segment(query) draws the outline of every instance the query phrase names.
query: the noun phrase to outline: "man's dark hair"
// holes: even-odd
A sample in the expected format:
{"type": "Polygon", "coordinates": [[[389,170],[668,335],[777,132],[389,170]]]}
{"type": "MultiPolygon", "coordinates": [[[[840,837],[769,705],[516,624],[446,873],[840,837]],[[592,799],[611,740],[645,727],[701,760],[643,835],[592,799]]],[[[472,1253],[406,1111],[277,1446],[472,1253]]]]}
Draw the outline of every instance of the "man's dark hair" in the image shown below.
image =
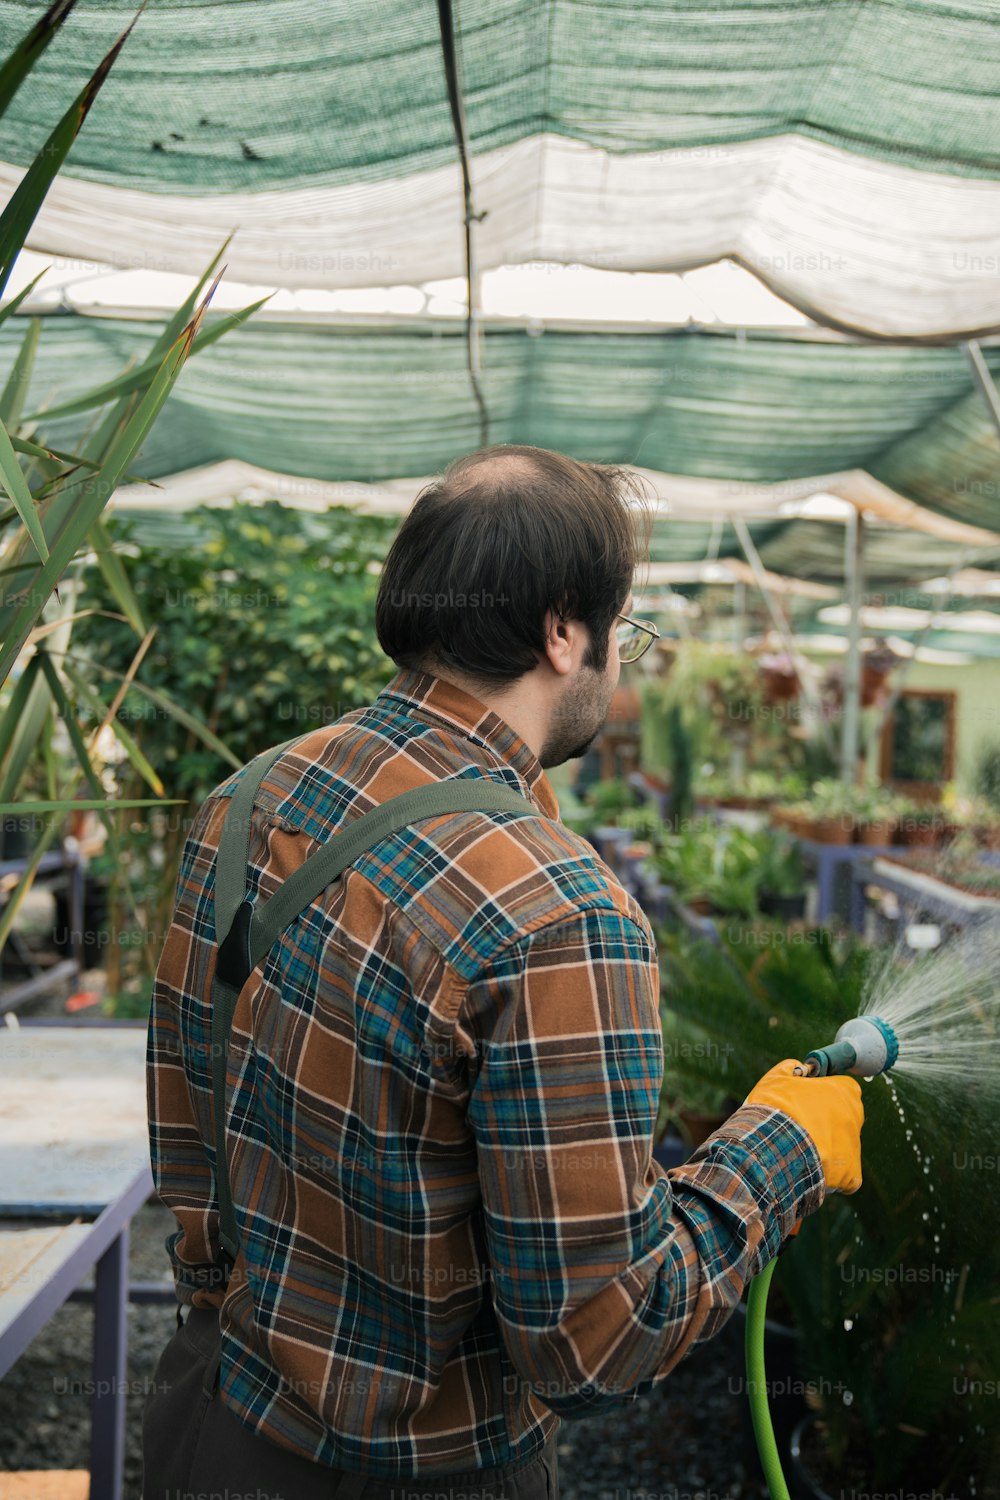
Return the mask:
{"type": "Polygon", "coordinates": [[[376,608],[376,629],[381,648],[401,667],[432,670],[443,666],[496,689],[510,684],[535,667],[544,648],[544,618],[549,609],[587,626],[591,640],[585,664],[601,671],[606,667],[609,629],[628,596],[637,563],[645,559],[652,516],[637,476],[622,468],[581,462],[549,450],[504,444],[457,459],[419,495],[395,537],[382,570],[376,608]]]}

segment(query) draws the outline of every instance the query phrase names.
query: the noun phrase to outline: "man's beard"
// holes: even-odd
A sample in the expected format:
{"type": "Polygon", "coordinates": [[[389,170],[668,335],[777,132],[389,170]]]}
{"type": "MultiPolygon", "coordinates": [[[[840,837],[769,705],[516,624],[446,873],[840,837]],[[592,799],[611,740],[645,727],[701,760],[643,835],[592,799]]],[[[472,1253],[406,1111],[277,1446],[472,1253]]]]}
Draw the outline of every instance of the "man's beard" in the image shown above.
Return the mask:
{"type": "Polygon", "coordinates": [[[598,671],[584,663],[574,684],[562,697],[553,713],[548,734],[538,757],[544,770],[584,755],[605,723],[616,685],[604,671],[598,671]]]}

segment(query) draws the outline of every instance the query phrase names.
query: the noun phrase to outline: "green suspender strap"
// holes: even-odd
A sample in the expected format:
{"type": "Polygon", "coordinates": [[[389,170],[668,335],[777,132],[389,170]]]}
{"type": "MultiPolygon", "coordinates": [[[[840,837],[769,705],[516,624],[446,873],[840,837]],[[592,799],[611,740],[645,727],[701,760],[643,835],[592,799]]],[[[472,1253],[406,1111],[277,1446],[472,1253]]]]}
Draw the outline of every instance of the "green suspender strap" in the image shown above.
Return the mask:
{"type": "Polygon", "coordinates": [[[219,1240],[226,1255],[233,1261],[240,1250],[225,1147],[228,1044],[232,1020],[240,990],[283,930],[354,860],[390,835],[423,819],[458,811],[509,812],[542,816],[536,806],[516,791],[484,777],[451,779],[409,790],[350,822],[305,861],[269,900],[250,901],[246,896],[250,823],[255,793],[270,766],[293,740],[259,755],[238,784],[222,827],[216,864],[215,925],[219,948],[212,997],[212,1048],[217,1190],[220,1220],[219,1240]]]}

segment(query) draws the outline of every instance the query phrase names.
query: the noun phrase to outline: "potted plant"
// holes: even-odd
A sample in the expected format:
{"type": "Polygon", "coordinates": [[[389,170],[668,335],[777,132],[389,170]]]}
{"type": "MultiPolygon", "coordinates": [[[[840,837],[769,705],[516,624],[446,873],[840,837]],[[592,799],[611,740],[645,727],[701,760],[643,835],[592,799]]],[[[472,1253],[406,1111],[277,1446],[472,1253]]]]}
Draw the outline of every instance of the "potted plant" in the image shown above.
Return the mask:
{"type": "Polygon", "coordinates": [[[786,829],[795,836],[808,837],[811,824],[811,810],[808,803],[802,797],[791,800],[779,802],[770,809],[770,821],[773,827],[786,829]]]}
{"type": "Polygon", "coordinates": [[[785,830],[775,830],[757,837],[758,858],[756,868],[756,876],[759,894],[758,903],[761,913],[786,921],[802,918],[805,914],[806,892],[806,876],[804,859],[798,842],[785,830]]]}
{"type": "Polygon", "coordinates": [[[667,833],[652,859],[659,877],[691,911],[699,915],[722,913],[748,914],[756,909],[756,893],[752,873],[752,847],[742,830],[721,827],[707,818],[686,825],[679,833],[667,833]]]}
{"type": "Polygon", "coordinates": [[[676,832],[672,831],[665,836],[651,859],[660,881],[689,905],[694,901],[704,901],[707,907],[706,887],[711,873],[711,857],[704,822],[693,822],[676,832]]]}
{"type": "Polygon", "coordinates": [[[783,703],[797,699],[799,692],[799,684],[793,661],[787,652],[762,654],[758,659],[763,693],[767,704],[783,703]]]}
{"type": "Polygon", "coordinates": [[[814,781],[806,806],[809,813],[808,836],[817,842],[836,844],[849,844],[854,841],[856,797],[856,788],[831,778],[814,781]]]}
{"type": "Polygon", "coordinates": [[[973,831],[978,843],[984,848],[990,850],[1000,850],[1000,813],[989,803],[978,804],[973,827],[973,831]]]}
{"type": "Polygon", "coordinates": [[[868,846],[890,846],[893,840],[898,822],[898,799],[882,788],[859,789],[856,801],[856,823],[857,841],[868,846]]]}
{"type": "Polygon", "coordinates": [[[862,660],[861,691],[861,707],[867,708],[884,702],[888,696],[888,679],[901,659],[882,641],[871,651],[865,654],[862,660]]]}
{"type": "Polygon", "coordinates": [[[909,846],[933,847],[939,843],[943,821],[937,807],[933,804],[907,799],[903,803],[897,822],[897,827],[902,843],[909,846]]]}
{"type": "Polygon", "coordinates": [[[685,1086],[682,1094],[672,1099],[668,1112],[668,1120],[675,1126],[678,1133],[691,1150],[695,1148],[713,1135],[735,1110],[737,1103],[724,1089],[709,1087],[700,1089],[693,1085],[685,1086]]]}
{"type": "Polygon", "coordinates": [[[968,830],[957,836],[949,846],[931,851],[919,848],[896,857],[895,861],[904,868],[917,871],[967,894],[990,900],[1000,900],[1000,865],[986,861],[974,834],[968,830]]]}
{"type": "Polygon", "coordinates": [[[981,848],[989,850],[1000,848],[1000,812],[990,800],[980,795],[971,797],[960,796],[953,783],[945,787],[942,793],[942,807],[947,816],[949,832],[953,838],[967,836],[981,848]]]}

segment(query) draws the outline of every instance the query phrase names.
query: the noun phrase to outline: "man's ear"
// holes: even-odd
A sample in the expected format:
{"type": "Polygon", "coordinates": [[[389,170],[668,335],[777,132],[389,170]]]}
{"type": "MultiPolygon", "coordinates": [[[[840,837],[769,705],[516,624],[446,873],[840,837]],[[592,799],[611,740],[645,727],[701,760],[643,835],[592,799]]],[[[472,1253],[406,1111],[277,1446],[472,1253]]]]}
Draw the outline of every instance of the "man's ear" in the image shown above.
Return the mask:
{"type": "Polygon", "coordinates": [[[579,647],[578,634],[582,627],[576,622],[563,620],[553,608],[546,612],[544,623],[545,637],[545,653],[547,662],[558,675],[566,675],[573,669],[575,653],[579,647]]]}

